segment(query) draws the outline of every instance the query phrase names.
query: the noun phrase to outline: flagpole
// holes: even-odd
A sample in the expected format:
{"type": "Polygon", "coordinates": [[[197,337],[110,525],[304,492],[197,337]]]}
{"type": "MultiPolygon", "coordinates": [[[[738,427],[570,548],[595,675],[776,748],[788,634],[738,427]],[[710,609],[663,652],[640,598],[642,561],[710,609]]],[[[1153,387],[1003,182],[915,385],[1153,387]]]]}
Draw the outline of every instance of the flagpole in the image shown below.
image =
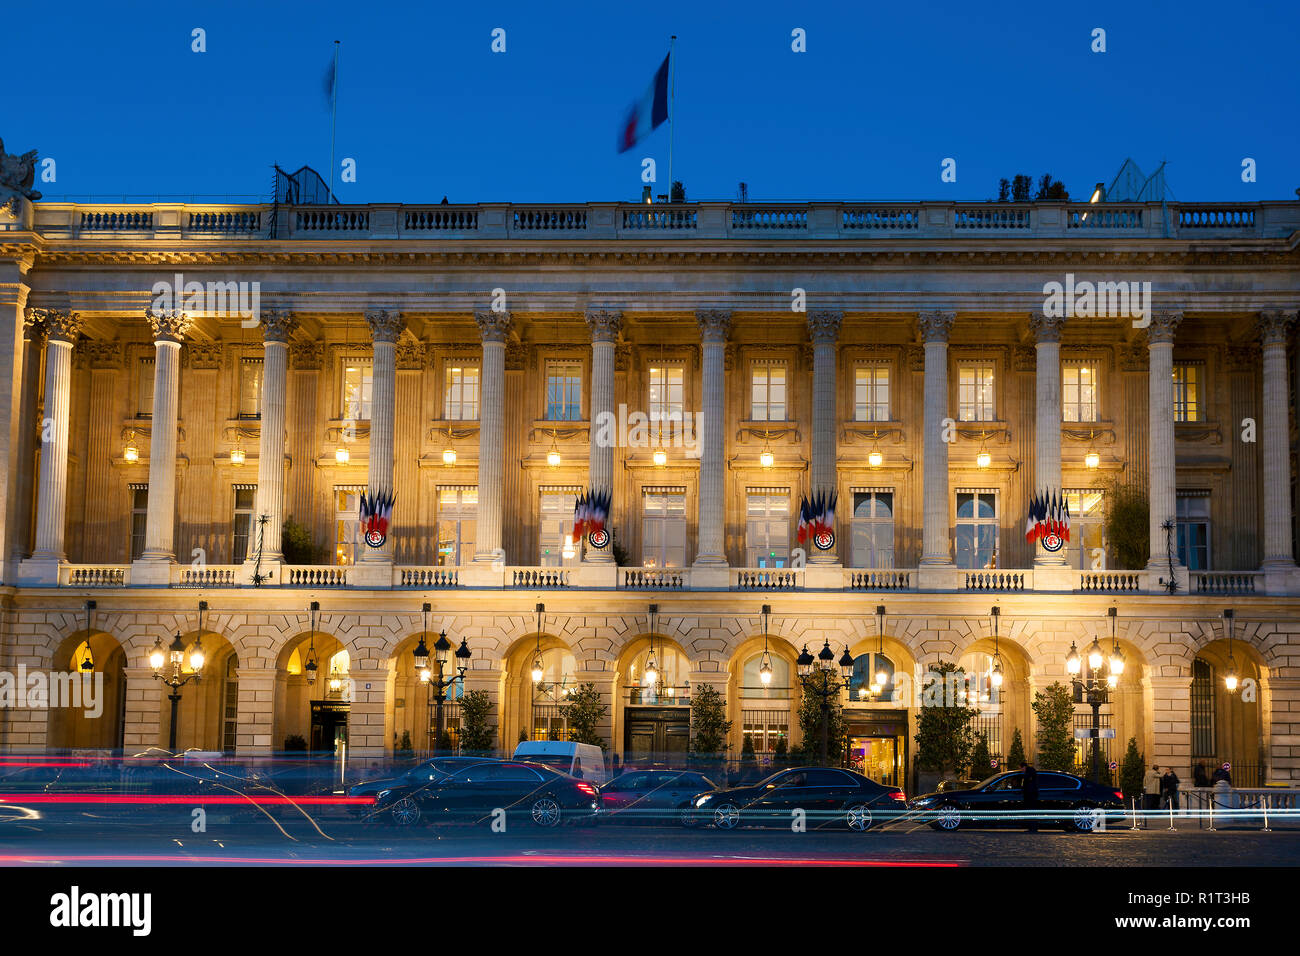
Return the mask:
{"type": "Polygon", "coordinates": [[[334,172],[335,138],[337,107],[338,66],[339,60],[340,41],[334,40],[335,48],[332,100],[331,139],[330,156],[329,199],[334,200],[333,186],[334,172]]]}
{"type": "Polygon", "coordinates": [[[673,130],[675,115],[675,68],[676,64],[674,52],[676,36],[672,35],[670,39],[670,98],[669,121],[670,126],[669,143],[669,161],[668,165],[669,179],[669,202],[672,202],[673,172],[673,130]]]}

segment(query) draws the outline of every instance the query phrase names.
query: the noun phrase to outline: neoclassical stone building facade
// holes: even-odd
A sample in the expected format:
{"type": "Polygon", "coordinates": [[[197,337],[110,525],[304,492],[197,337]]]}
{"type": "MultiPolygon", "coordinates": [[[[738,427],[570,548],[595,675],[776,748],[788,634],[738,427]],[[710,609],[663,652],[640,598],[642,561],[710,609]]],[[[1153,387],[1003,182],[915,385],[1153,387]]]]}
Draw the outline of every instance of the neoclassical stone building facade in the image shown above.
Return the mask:
{"type": "Polygon", "coordinates": [[[1127,664],[1102,713],[1112,757],[1131,736],[1155,763],[1233,762],[1239,784],[1300,777],[1300,585],[1295,556],[1295,316],[1300,297],[1300,205],[867,204],[307,207],[31,204],[16,201],[0,219],[0,312],[11,324],[0,348],[6,391],[0,445],[5,471],[0,670],[102,673],[106,707],[97,719],[50,706],[0,709],[0,747],[13,751],[98,747],[134,753],[167,744],[170,705],[147,660],[158,640],[204,647],[203,681],[183,688],[177,744],[258,757],[296,737],[364,760],[428,740],[432,712],[412,654],[425,629],[473,652],[464,686],[491,694],[499,746],[564,731],[566,695],[588,681],[606,697],[608,749],[628,757],[670,758],[686,746],[691,691],[709,683],[726,693],[735,752],[747,736],[761,752],[798,737],[796,656],[805,647],[855,659],[845,699],[849,760],[878,777],[909,782],[921,674],[942,660],[962,665],[993,753],[1004,754],[1016,729],[1032,747],[1034,692],[1065,676],[1070,647],[1121,648],[1127,664]],[[610,547],[572,546],[574,497],[591,486],[611,490],[610,547]],[[1024,536],[1031,498],[1044,490],[1071,508],[1071,543],[1054,552],[1024,536]],[[801,495],[836,492],[836,543],[826,551],[795,539],[801,495]],[[378,548],[360,539],[356,512],[365,489],[395,493],[391,532],[378,548]],[[1150,503],[1133,559],[1133,528],[1107,519],[1130,496],[1150,503]],[[1073,290],[1064,315],[1048,299],[1051,282],[1073,290]]]}

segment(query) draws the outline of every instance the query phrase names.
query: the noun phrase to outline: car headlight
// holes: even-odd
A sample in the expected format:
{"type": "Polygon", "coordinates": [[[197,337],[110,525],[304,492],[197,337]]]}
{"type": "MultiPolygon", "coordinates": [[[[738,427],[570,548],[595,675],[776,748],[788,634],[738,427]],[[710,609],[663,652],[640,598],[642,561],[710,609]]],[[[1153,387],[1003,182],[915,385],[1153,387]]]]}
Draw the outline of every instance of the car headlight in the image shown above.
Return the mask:
{"type": "Polygon", "coordinates": [[[932,805],[934,802],[934,798],[927,797],[925,798],[918,798],[912,801],[911,806],[917,808],[923,808],[932,805]]]}
{"type": "Polygon", "coordinates": [[[697,808],[702,806],[706,803],[712,799],[711,795],[705,795],[700,797],[695,801],[695,805],[697,808]]]}
{"type": "Polygon", "coordinates": [[[391,789],[387,789],[377,792],[375,799],[377,800],[381,800],[391,793],[391,789]]]}

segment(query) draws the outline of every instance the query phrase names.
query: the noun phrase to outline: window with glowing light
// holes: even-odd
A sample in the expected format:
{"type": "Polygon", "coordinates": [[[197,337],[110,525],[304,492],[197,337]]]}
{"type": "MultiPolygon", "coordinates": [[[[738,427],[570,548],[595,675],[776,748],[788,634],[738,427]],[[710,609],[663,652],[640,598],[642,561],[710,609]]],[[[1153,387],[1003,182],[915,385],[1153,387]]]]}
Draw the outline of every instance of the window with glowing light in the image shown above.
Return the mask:
{"type": "Polygon", "coordinates": [[[653,653],[656,666],[655,678],[652,682],[647,675],[647,667],[650,657],[650,646],[644,648],[625,672],[625,681],[629,694],[629,704],[653,705],[688,704],[689,679],[690,667],[689,661],[682,652],[660,639],[655,639],[653,653]]]}
{"type": "Polygon", "coordinates": [[[476,420],[479,416],[479,368],[475,366],[459,365],[445,367],[444,418],[448,420],[476,420]]]}
{"type": "Polygon", "coordinates": [[[893,492],[872,491],[867,492],[854,492],[853,499],[852,538],[853,566],[859,568],[894,568],[894,521],[893,492]]]}
{"type": "Polygon", "coordinates": [[[759,491],[750,490],[747,497],[746,550],[747,568],[783,568],[789,565],[790,517],[790,497],[788,489],[768,489],[759,491]]]}
{"type": "Polygon", "coordinates": [[[752,699],[788,700],[791,695],[791,668],[789,662],[769,651],[768,655],[772,670],[771,682],[765,686],[762,681],[760,671],[764,657],[761,652],[749,658],[743,665],[741,695],[744,699],[752,699]]]}
{"type": "Polygon", "coordinates": [[[1062,419],[1067,422],[1094,422],[1098,420],[1098,370],[1095,364],[1080,362],[1068,362],[1062,368],[1062,419]]]}
{"type": "Polygon", "coordinates": [[[855,402],[855,420],[861,422],[885,422],[890,420],[890,368],[886,365],[870,365],[855,368],[854,394],[855,402]]]}
{"type": "Polygon", "coordinates": [[[997,497],[995,492],[958,491],[956,514],[956,562],[958,567],[964,569],[992,569],[997,567],[998,532],[997,497]]]}
{"type": "Polygon", "coordinates": [[[1070,540],[1066,547],[1070,567],[1080,570],[1104,570],[1106,566],[1106,554],[1104,534],[1104,492],[1099,489],[1065,489],[1064,495],[1070,516],[1070,540]]]}
{"type": "Polygon", "coordinates": [[[853,703],[862,702],[893,702],[895,693],[894,672],[894,664],[888,656],[878,652],[868,652],[855,657],[850,683],[848,700],[853,703]],[[871,685],[875,683],[877,671],[882,671],[887,677],[885,683],[881,685],[879,694],[871,695],[871,685]]]}
{"type": "MultiPolygon", "coordinates": [[[[563,703],[578,684],[575,677],[576,665],[576,656],[566,649],[555,647],[543,651],[541,655],[542,665],[542,680],[533,684],[532,700],[536,703],[563,703]]],[[[528,655],[525,665],[526,669],[525,675],[532,684],[532,670],[535,657],[528,655]]]]}
{"type": "Polygon", "coordinates": [[[787,421],[786,389],[787,371],[784,365],[757,363],[751,369],[751,389],[752,395],[750,420],[755,421],[787,421]]]}
{"type": "Polygon", "coordinates": [[[153,410],[155,366],[155,357],[140,358],[137,369],[136,418],[151,419],[153,410]]]}
{"type": "Polygon", "coordinates": [[[348,421],[369,421],[371,417],[373,390],[373,369],[371,361],[367,359],[349,359],[342,368],[341,407],[341,418],[348,421]]]}
{"type": "Polygon", "coordinates": [[[572,543],[573,517],[577,494],[576,489],[544,489],[540,493],[539,513],[540,517],[539,540],[540,544],[539,565],[546,567],[572,566],[578,564],[581,554],[582,542],[572,543]],[[566,542],[574,548],[574,554],[570,557],[564,557],[566,542]]]}
{"type": "Polygon", "coordinates": [[[477,486],[438,487],[436,528],[437,538],[437,562],[439,566],[458,567],[470,563],[474,558],[477,506],[477,486]]]}
{"type": "Polygon", "coordinates": [[[250,548],[256,545],[253,518],[256,486],[241,485],[234,488],[234,510],[232,522],[232,563],[240,564],[250,557],[250,548]]]}
{"type": "Polygon", "coordinates": [[[645,489],[643,493],[642,564],[648,568],[680,568],[686,564],[686,518],[685,491],[673,489],[645,489]]]}
{"type": "Polygon", "coordinates": [[[260,419],[262,396],[264,363],[261,358],[242,358],[239,365],[239,399],[238,418],[251,420],[260,419]]]}
{"type": "Polygon", "coordinates": [[[1201,363],[1183,363],[1174,363],[1173,370],[1174,404],[1174,422],[1195,422],[1203,420],[1202,382],[1204,368],[1201,363]]]}
{"type": "Polygon", "coordinates": [[[546,371],[546,410],[545,419],[553,421],[575,421],[581,419],[581,366],[576,364],[560,363],[548,363],[546,371]]]}
{"type": "Polygon", "coordinates": [[[649,387],[648,400],[650,421],[681,420],[684,410],[684,371],[682,367],[669,367],[662,366],[648,368],[649,387]]]}
{"type": "Polygon", "coordinates": [[[359,501],[363,488],[355,486],[340,487],[334,489],[335,507],[334,525],[335,529],[333,563],[337,565],[353,565],[360,554],[360,549],[365,546],[361,541],[358,527],[359,501]]]}
{"type": "Polygon", "coordinates": [[[995,421],[994,382],[994,366],[990,363],[961,363],[958,368],[958,391],[959,421],[995,421]]]}
{"type": "Polygon", "coordinates": [[[131,509],[130,516],[130,531],[129,552],[131,561],[137,560],[143,555],[147,522],[148,504],[148,486],[132,484],[128,488],[131,509]]]}

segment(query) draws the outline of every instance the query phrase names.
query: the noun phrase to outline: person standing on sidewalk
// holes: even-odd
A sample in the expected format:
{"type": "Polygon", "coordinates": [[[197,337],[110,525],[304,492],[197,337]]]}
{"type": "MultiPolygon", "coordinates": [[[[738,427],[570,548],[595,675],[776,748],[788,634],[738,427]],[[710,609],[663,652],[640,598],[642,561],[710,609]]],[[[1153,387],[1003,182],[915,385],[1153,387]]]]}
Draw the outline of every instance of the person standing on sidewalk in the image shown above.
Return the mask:
{"type": "Polygon", "coordinates": [[[1022,791],[1023,807],[1027,820],[1029,832],[1038,832],[1038,820],[1037,815],[1039,791],[1036,771],[1032,764],[1025,763],[1022,767],[1022,791]]]}
{"type": "Polygon", "coordinates": [[[1143,783],[1143,810],[1158,810],[1163,789],[1162,780],[1158,765],[1153,765],[1147,770],[1143,783]]]}
{"type": "Polygon", "coordinates": [[[1162,777],[1162,788],[1164,800],[1170,808],[1176,811],[1179,809],[1179,779],[1171,766],[1162,777]]]}

